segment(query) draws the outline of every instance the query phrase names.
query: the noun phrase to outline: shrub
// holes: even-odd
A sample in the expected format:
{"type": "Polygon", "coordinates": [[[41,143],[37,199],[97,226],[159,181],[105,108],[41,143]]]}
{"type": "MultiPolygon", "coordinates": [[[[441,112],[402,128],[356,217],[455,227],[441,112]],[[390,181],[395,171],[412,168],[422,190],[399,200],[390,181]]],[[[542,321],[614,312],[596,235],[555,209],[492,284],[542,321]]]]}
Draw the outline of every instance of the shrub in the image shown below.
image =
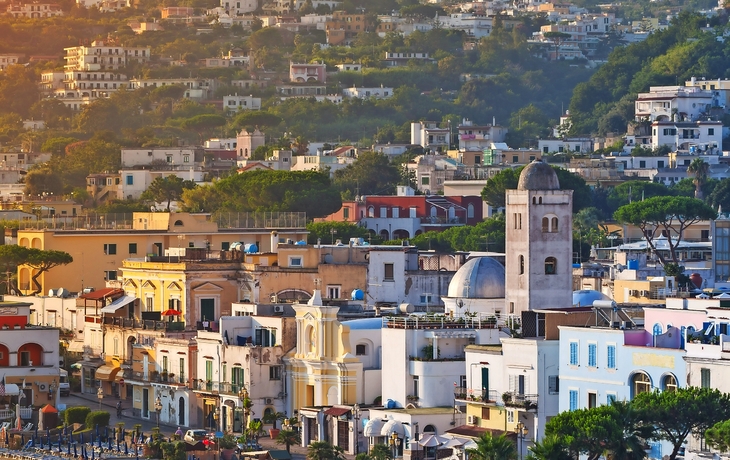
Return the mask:
{"type": "Polygon", "coordinates": [[[86,420],[87,415],[92,411],[87,407],[68,407],[64,412],[66,425],[71,425],[75,423],[83,424],[86,420]]]}
{"type": "Polygon", "coordinates": [[[97,426],[101,427],[105,427],[109,425],[110,418],[111,414],[106,411],[94,411],[89,413],[86,417],[85,424],[87,428],[92,429],[97,426]]]}

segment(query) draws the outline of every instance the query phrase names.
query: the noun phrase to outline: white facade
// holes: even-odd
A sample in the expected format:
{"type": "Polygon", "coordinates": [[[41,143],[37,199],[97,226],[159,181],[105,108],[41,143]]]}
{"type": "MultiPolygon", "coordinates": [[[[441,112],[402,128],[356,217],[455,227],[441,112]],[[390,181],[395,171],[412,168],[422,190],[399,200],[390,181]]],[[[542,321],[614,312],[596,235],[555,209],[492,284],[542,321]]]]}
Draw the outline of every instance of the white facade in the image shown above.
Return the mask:
{"type": "Polygon", "coordinates": [[[121,149],[121,168],[129,168],[139,166],[155,164],[165,164],[169,167],[177,166],[188,167],[192,166],[197,162],[202,161],[202,154],[191,148],[153,148],[143,149],[136,148],[132,149],[121,149]]]}
{"type": "Polygon", "coordinates": [[[593,143],[592,139],[586,138],[569,138],[565,139],[542,139],[538,140],[538,148],[542,153],[569,152],[576,152],[587,153],[593,151],[593,143]]]}
{"type": "Polygon", "coordinates": [[[663,146],[669,146],[673,151],[680,150],[692,152],[722,147],[722,122],[716,121],[681,122],[661,121],[656,121],[652,123],[652,132],[651,147],[656,148],[663,146]]]}
{"type": "Polygon", "coordinates": [[[143,63],[149,61],[151,56],[149,47],[136,47],[106,46],[102,41],[97,42],[92,42],[91,46],[81,46],[64,48],[66,55],[64,58],[66,61],[65,70],[70,71],[92,71],[117,70],[124,67],[131,62],[138,62],[143,63]]]}
{"type": "Polygon", "coordinates": [[[440,26],[446,29],[452,29],[464,31],[468,36],[478,39],[484,37],[489,36],[491,32],[493,24],[493,19],[484,15],[480,15],[472,13],[453,13],[448,16],[439,16],[437,20],[440,26]]]}
{"type": "Polygon", "coordinates": [[[118,199],[122,200],[127,199],[139,199],[142,194],[157,177],[177,176],[185,180],[191,180],[199,183],[204,181],[204,171],[191,169],[169,170],[148,170],[120,169],[121,183],[118,199]]]}
{"type": "Polygon", "coordinates": [[[220,6],[224,9],[230,14],[237,16],[252,12],[256,10],[258,6],[257,0],[220,0],[220,6]]]}
{"type": "Polygon", "coordinates": [[[635,121],[670,121],[676,119],[680,121],[693,121],[698,119],[702,113],[708,112],[711,107],[719,104],[719,98],[710,90],[704,90],[699,87],[673,86],[662,86],[658,87],[650,87],[649,93],[639,93],[635,103],[635,121]]]}
{"type": "Polygon", "coordinates": [[[451,137],[450,128],[446,127],[440,127],[437,122],[422,121],[424,122],[415,122],[411,123],[411,144],[418,145],[436,151],[447,150],[450,145],[451,137]]]}
{"type": "Polygon", "coordinates": [[[18,64],[20,60],[21,56],[12,54],[4,54],[0,56],[0,71],[6,70],[9,66],[18,64]]]}
{"type": "Polygon", "coordinates": [[[250,96],[229,95],[223,97],[223,105],[224,109],[230,111],[253,110],[261,110],[261,98],[250,96]]]}
{"type": "Polygon", "coordinates": [[[343,88],[343,96],[351,98],[367,98],[384,99],[392,97],[393,93],[393,88],[380,86],[382,87],[360,88],[356,87],[348,88],[343,88]]]}
{"type": "Polygon", "coordinates": [[[152,395],[152,401],[159,397],[162,404],[162,408],[158,415],[161,422],[181,426],[193,426],[196,421],[196,415],[192,409],[195,407],[196,395],[188,385],[191,371],[195,368],[196,364],[190,354],[190,340],[184,339],[156,338],[154,344],[156,363],[156,370],[159,375],[168,375],[167,382],[152,382],[151,385],[154,391],[152,395]]]}
{"type": "Polygon", "coordinates": [[[356,63],[351,63],[349,64],[337,64],[335,67],[340,71],[361,72],[363,67],[362,68],[362,64],[356,63]]]}

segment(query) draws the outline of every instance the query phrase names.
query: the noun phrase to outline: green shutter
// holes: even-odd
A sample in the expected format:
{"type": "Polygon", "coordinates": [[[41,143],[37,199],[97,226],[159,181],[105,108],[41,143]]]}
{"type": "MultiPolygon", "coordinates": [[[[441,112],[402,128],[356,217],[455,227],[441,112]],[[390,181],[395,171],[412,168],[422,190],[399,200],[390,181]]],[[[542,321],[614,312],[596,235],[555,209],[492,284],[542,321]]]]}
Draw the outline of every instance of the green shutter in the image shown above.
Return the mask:
{"type": "Polygon", "coordinates": [[[483,393],[484,393],[488,394],[489,390],[489,368],[483,367],[482,368],[481,373],[482,389],[483,393]]]}

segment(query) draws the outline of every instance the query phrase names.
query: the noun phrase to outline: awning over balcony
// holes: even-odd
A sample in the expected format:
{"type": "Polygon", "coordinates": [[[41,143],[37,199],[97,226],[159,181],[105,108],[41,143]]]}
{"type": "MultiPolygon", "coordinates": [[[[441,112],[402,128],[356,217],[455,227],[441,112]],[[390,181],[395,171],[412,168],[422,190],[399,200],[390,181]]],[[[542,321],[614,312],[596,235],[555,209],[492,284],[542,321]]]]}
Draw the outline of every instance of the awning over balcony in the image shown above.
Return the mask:
{"type": "Polygon", "coordinates": [[[379,419],[371,419],[364,425],[363,433],[365,437],[379,437],[383,426],[383,422],[379,419]]]}
{"type": "Polygon", "coordinates": [[[84,349],[84,342],[82,341],[77,340],[73,340],[69,342],[69,345],[67,351],[71,353],[83,353],[84,349]]]}
{"type": "Polygon", "coordinates": [[[95,378],[98,380],[112,381],[115,379],[116,375],[120,370],[120,367],[111,365],[103,365],[96,370],[95,378]]]}
{"type": "Polygon", "coordinates": [[[343,407],[332,407],[324,411],[324,415],[329,415],[334,417],[338,417],[343,415],[351,411],[351,408],[343,407]]]}
{"type": "Polygon", "coordinates": [[[14,396],[19,394],[20,390],[19,391],[19,386],[16,384],[7,383],[5,384],[0,384],[0,396],[14,396]]]}
{"type": "Polygon", "coordinates": [[[134,296],[125,295],[115,300],[110,304],[106,306],[101,309],[101,313],[114,313],[121,308],[135,301],[137,298],[134,296]]]}

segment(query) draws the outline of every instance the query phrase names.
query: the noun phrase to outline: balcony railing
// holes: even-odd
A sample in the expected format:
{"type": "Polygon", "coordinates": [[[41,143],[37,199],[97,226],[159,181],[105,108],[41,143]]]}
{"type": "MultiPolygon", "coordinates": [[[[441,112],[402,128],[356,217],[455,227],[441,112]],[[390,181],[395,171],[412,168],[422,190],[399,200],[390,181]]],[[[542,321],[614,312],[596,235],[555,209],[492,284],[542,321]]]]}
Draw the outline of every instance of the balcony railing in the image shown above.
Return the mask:
{"type": "Polygon", "coordinates": [[[537,408],[538,394],[525,394],[514,392],[506,392],[502,394],[502,400],[505,406],[512,407],[518,407],[523,408],[527,410],[536,410],[537,408]]]}
{"type": "Polygon", "coordinates": [[[496,390],[474,389],[463,387],[454,387],[454,396],[456,400],[472,401],[484,403],[496,403],[501,400],[500,395],[496,390]]]}
{"type": "Polygon", "coordinates": [[[415,316],[411,317],[382,317],[383,327],[387,328],[410,329],[494,329],[507,325],[503,319],[492,316],[482,317],[483,316],[471,317],[454,318],[447,316],[415,316]]]}
{"type": "Polygon", "coordinates": [[[219,394],[238,395],[243,387],[243,384],[234,384],[221,382],[217,382],[198,380],[193,382],[193,389],[197,391],[209,392],[210,393],[219,394]]]}
{"type": "Polygon", "coordinates": [[[422,224],[429,225],[459,225],[464,223],[464,219],[461,217],[448,217],[430,216],[425,217],[420,218],[422,224]]]}

